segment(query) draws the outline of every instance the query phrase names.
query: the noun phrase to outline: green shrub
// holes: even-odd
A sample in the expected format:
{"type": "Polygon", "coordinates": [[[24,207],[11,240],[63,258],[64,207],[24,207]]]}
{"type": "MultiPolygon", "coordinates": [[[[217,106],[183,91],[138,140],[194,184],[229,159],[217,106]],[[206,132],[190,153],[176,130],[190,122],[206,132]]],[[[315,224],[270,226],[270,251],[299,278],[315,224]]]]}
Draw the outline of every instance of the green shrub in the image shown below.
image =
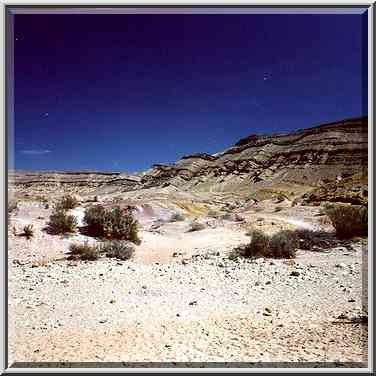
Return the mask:
{"type": "Polygon", "coordinates": [[[293,231],[286,230],[278,232],[271,237],[258,230],[253,231],[250,243],[240,247],[236,248],[232,254],[232,258],[236,254],[245,257],[258,258],[256,257],[275,258],[294,258],[297,245],[297,240],[293,231]]]}
{"type": "Polygon", "coordinates": [[[74,196],[68,195],[64,195],[60,200],[55,206],[56,209],[60,209],[65,210],[73,209],[78,206],[79,206],[79,202],[74,196]]]}
{"type": "Polygon", "coordinates": [[[34,234],[33,225],[31,224],[27,225],[26,224],[23,228],[23,233],[22,235],[26,237],[27,239],[31,239],[29,238],[33,237],[34,234]]]}
{"type": "Polygon", "coordinates": [[[270,240],[270,246],[269,250],[270,254],[266,257],[279,258],[294,258],[296,254],[296,250],[298,246],[298,240],[294,231],[288,230],[283,230],[273,235],[270,240]]]}
{"type": "Polygon", "coordinates": [[[366,207],[355,205],[332,205],[326,208],[326,213],[331,220],[332,224],[336,231],[336,236],[340,239],[348,239],[352,238],[356,236],[363,236],[368,234],[368,210],[366,207]]]}
{"type": "Polygon", "coordinates": [[[85,210],[84,222],[87,224],[87,230],[89,235],[94,236],[103,237],[107,239],[128,240],[136,244],[140,244],[140,240],[138,236],[138,223],[130,211],[120,209],[120,207],[116,207],[112,209],[106,209],[100,205],[95,206],[85,210]]]}
{"type": "Polygon", "coordinates": [[[246,245],[244,249],[243,256],[248,257],[262,257],[265,253],[269,247],[270,239],[270,237],[258,230],[256,230],[252,232],[251,237],[251,242],[247,245],[246,245]]]}
{"type": "Polygon", "coordinates": [[[67,215],[67,211],[60,209],[55,209],[51,215],[49,220],[48,227],[48,231],[53,234],[63,234],[69,232],[74,232],[77,226],[77,220],[75,216],[71,215],[67,215]]]}
{"type": "Polygon", "coordinates": [[[182,214],[178,213],[173,213],[175,214],[171,214],[173,215],[171,216],[169,221],[172,222],[184,221],[185,219],[185,218],[182,214]]]}
{"type": "Polygon", "coordinates": [[[98,246],[91,246],[86,242],[83,244],[71,244],[69,248],[70,252],[69,259],[75,259],[88,260],[93,261],[99,259],[100,255],[100,251],[98,246]]]}
{"type": "Polygon", "coordinates": [[[113,240],[111,241],[107,241],[102,244],[100,248],[100,252],[105,254],[108,258],[109,257],[117,258],[121,260],[126,260],[130,259],[133,255],[135,251],[134,245],[131,242],[122,240],[113,240]]]}
{"type": "Polygon", "coordinates": [[[188,231],[189,232],[200,231],[206,228],[207,227],[203,224],[198,222],[193,221],[195,222],[192,222],[188,231]]]}

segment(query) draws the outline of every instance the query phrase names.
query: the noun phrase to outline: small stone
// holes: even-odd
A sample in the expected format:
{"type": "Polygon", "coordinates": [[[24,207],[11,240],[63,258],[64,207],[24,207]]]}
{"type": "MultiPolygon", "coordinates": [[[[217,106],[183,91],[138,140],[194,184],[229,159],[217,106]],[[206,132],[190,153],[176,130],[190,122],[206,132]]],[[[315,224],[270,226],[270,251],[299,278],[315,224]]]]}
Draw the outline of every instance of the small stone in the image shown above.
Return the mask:
{"type": "Polygon", "coordinates": [[[292,271],[290,274],[290,276],[292,276],[296,277],[300,276],[300,273],[297,271],[292,271]]]}
{"type": "Polygon", "coordinates": [[[221,268],[225,266],[223,263],[219,263],[218,266],[218,267],[222,267],[221,268]]]}
{"type": "Polygon", "coordinates": [[[347,299],[349,300],[347,301],[352,303],[356,301],[354,298],[350,298],[351,299],[347,299]]]}
{"type": "Polygon", "coordinates": [[[148,286],[144,285],[143,284],[142,289],[147,289],[147,287],[148,286]]]}
{"type": "Polygon", "coordinates": [[[176,317],[180,317],[180,314],[178,313],[177,312],[176,317]]]}
{"type": "Polygon", "coordinates": [[[265,307],[265,311],[269,313],[273,312],[272,311],[271,308],[267,307],[265,307]]]}
{"type": "Polygon", "coordinates": [[[111,304],[113,304],[117,301],[113,299],[112,299],[108,302],[111,304]]]}
{"type": "Polygon", "coordinates": [[[188,264],[187,260],[184,259],[181,261],[182,265],[187,265],[188,264]]]}
{"type": "Polygon", "coordinates": [[[342,269],[346,267],[347,266],[343,263],[338,263],[340,264],[336,264],[335,267],[339,268],[343,268],[342,269]]]}
{"type": "Polygon", "coordinates": [[[273,282],[270,281],[267,281],[266,280],[265,285],[269,285],[273,282]]]}
{"type": "Polygon", "coordinates": [[[349,318],[346,314],[342,313],[338,316],[337,315],[337,319],[348,319],[349,318]]]}
{"type": "Polygon", "coordinates": [[[103,319],[98,322],[100,323],[105,323],[108,321],[105,319],[103,319]]]}
{"type": "Polygon", "coordinates": [[[192,300],[189,304],[190,306],[197,305],[197,301],[195,299],[193,302],[192,300]]]}

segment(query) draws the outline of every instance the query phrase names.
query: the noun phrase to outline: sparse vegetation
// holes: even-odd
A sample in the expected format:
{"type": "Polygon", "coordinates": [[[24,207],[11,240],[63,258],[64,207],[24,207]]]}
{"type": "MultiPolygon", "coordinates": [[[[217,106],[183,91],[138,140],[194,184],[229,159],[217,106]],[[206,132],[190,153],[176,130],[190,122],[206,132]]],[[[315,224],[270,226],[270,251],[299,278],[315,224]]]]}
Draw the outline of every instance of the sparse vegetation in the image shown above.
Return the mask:
{"type": "Polygon", "coordinates": [[[56,209],[66,210],[73,209],[78,206],[79,206],[79,201],[73,196],[69,195],[66,195],[61,198],[61,199],[55,206],[56,209]]]}
{"type": "Polygon", "coordinates": [[[107,257],[111,257],[120,259],[121,260],[126,260],[130,259],[133,255],[135,251],[135,247],[134,246],[131,242],[122,240],[114,240],[110,241],[107,241],[103,243],[100,247],[100,253],[104,253],[107,257]]]}
{"type": "Polygon", "coordinates": [[[221,219],[224,220],[232,221],[236,222],[240,222],[244,221],[244,218],[237,213],[227,213],[223,215],[222,214],[221,219]]]}
{"type": "Polygon", "coordinates": [[[209,210],[207,215],[210,217],[214,218],[218,218],[220,217],[220,213],[218,211],[211,209],[209,210]]]}
{"type": "Polygon", "coordinates": [[[190,228],[188,231],[189,232],[200,231],[206,228],[206,226],[202,223],[200,223],[195,221],[191,223],[190,228]]]}
{"type": "Polygon", "coordinates": [[[26,237],[28,240],[32,238],[34,234],[33,225],[31,224],[27,225],[26,224],[23,228],[23,232],[22,235],[26,237]]]}
{"type": "Polygon", "coordinates": [[[48,227],[48,231],[53,234],[61,234],[75,232],[77,225],[77,221],[76,217],[72,215],[68,215],[66,211],[61,209],[55,209],[51,215],[49,220],[48,227]]]}
{"type": "Polygon", "coordinates": [[[18,201],[14,200],[12,200],[8,202],[8,214],[9,214],[15,211],[18,207],[18,201]]]}
{"type": "Polygon", "coordinates": [[[295,258],[296,249],[313,250],[315,246],[321,248],[328,248],[332,243],[332,238],[328,233],[306,229],[288,230],[282,230],[271,236],[268,235],[259,230],[254,230],[250,229],[245,235],[251,236],[251,242],[234,250],[231,256],[234,257],[238,256],[249,257],[283,258],[295,258]]]}
{"type": "Polygon", "coordinates": [[[185,218],[182,214],[178,213],[173,213],[175,214],[171,214],[173,215],[171,216],[169,221],[171,222],[175,222],[184,221],[185,219],[185,218]]]}
{"type": "Polygon", "coordinates": [[[339,204],[337,205],[329,205],[325,206],[326,213],[330,219],[336,231],[336,236],[340,239],[348,239],[352,238],[356,236],[363,236],[368,234],[368,210],[365,206],[351,205],[343,205],[339,204]]]}
{"type": "Polygon", "coordinates": [[[99,259],[100,255],[100,250],[98,246],[90,246],[87,241],[83,244],[71,244],[69,248],[70,252],[69,260],[70,259],[75,259],[88,260],[93,261],[99,259]]]}
{"type": "Polygon", "coordinates": [[[101,204],[87,209],[85,212],[84,221],[87,225],[87,231],[90,236],[103,237],[107,239],[128,240],[136,244],[140,244],[140,240],[138,236],[138,223],[129,210],[121,209],[118,207],[111,209],[105,209],[101,204]]]}
{"type": "Polygon", "coordinates": [[[298,240],[296,235],[294,231],[288,230],[282,230],[273,235],[270,239],[270,243],[269,254],[265,257],[280,258],[295,258],[296,250],[298,247],[298,240]]]}

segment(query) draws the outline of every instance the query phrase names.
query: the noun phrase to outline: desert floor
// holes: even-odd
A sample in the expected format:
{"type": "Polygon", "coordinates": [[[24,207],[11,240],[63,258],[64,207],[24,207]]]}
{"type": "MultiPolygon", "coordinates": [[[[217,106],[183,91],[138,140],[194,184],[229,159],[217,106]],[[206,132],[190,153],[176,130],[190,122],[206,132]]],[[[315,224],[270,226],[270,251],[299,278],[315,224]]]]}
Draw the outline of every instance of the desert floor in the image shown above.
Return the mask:
{"type": "MultiPolygon", "coordinates": [[[[246,231],[252,227],[272,233],[280,229],[301,227],[330,230],[327,223],[322,222],[318,207],[293,207],[288,203],[277,204],[282,208],[275,211],[276,203],[268,202],[239,210],[244,221],[216,219],[198,212],[197,205],[178,205],[186,211],[186,221],[170,223],[167,219],[172,212],[168,205],[139,205],[138,218],[141,225],[141,245],[137,246],[134,258],[126,261],[105,258],[95,261],[66,261],[69,243],[93,239],[81,234],[59,236],[46,234],[43,230],[51,213],[42,203],[28,199],[20,202],[17,210],[10,215],[8,260],[9,264],[9,337],[10,363],[21,362],[247,362],[367,362],[367,324],[358,319],[367,314],[366,296],[367,238],[339,243],[329,250],[299,251],[295,260],[247,259],[230,260],[228,255],[233,248],[249,241],[246,231]],[[186,232],[195,214],[207,227],[197,232],[186,232]],[[33,222],[35,235],[29,240],[19,235],[24,225],[33,222]]],[[[83,212],[88,202],[72,211],[82,224],[83,212]]]]}

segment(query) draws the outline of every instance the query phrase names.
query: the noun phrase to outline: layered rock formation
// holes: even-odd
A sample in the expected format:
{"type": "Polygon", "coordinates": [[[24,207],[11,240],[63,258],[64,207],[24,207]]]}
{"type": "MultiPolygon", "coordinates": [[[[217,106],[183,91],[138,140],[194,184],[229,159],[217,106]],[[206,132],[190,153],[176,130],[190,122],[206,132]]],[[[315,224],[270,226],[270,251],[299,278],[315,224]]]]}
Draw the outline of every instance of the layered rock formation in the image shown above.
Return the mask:
{"type": "Polygon", "coordinates": [[[324,180],[335,181],[339,175],[348,176],[367,170],[368,150],[368,133],[367,118],[355,118],[296,131],[289,134],[262,136],[252,135],[239,140],[234,146],[214,155],[201,153],[185,156],[172,165],[156,164],[149,170],[137,176],[118,173],[90,172],[17,172],[9,174],[10,182],[18,186],[28,187],[37,185],[54,186],[118,187],[119,191],[131,191],[145,188],[173,186],[183,190],[196,191],[233,192],[247,190],[253,187],[262,187],[283,184],[299,184],[313,187],[318,186],[324,180]]]}
{"type": "Polygon", "coordinates": [[[315,186],[323,178],[330,180],[335,179],[339,174],[351,175],[366,168],[368,156],[368,139],[367,118],[357,118],[306,129],[284,135],[262,136],[253,135],[239,141],[232,147],[216,155],[200,154],[185,156],[172,165],[156,165],[143,176],[141,182],[142,186],[147,187],[170,184],[187,189],[205,189],[226,190],[246,188],[252,185],[268,185],[272,183],[289,183],[306,184],[315,186]]]}

